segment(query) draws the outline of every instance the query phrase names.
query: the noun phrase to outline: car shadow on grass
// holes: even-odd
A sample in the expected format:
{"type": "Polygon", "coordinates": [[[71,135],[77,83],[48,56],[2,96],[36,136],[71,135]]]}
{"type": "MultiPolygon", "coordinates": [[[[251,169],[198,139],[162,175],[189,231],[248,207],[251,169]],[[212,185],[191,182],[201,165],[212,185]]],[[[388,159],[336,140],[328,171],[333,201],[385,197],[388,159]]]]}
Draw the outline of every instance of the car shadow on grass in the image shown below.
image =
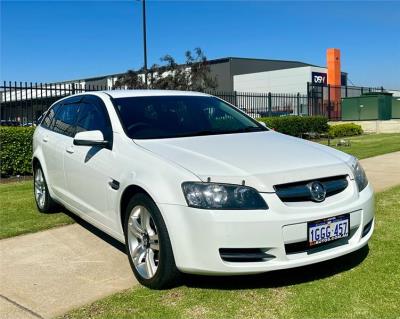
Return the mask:
{"type": "MultiPolygon", "coordinates": [[[[359,250],[350,254],[331,260],[311,265],[289,269],[269,272],[261,274],[253,275],[225,276],[216,276],[194,275],[183,274],[181,280],[177,285],[181,285],[193,288],[232,290],[262,288],[275,288],[288,286],[317,280],[329,277],[352,269],[360,264],[367,256],[369,252],[369,247],[367,245],[359,250]]],[[[125,245],[69,211],[63,208],[63,212],[72,218],[77,223],[118,250],[126,254],[126,249],[125,245]]]]}
{"type": "Polygon", "coordinates": [[[329,277],[352,269],[360,264],[367,256],[369,252],[369,247],[367,245],[357,251],[338,258],[311,265],[282,270],[273,271],[261,274],[254,275],[224,276],[209,276],[185,275],[183,279],[183,284],[188,287],[194,288],[217,289],[233,290],[240,289],[269,288],[276,288],[294,285],[313,281],[329,277]]]}

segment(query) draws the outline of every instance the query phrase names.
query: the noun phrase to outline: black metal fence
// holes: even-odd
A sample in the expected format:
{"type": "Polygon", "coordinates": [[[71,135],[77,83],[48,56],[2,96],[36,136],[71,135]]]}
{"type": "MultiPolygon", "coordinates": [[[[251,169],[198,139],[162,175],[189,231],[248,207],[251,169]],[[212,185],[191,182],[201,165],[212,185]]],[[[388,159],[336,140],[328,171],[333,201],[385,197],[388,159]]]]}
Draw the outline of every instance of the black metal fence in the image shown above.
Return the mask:
{"type": "Polygon", "coordinates": [[[63,97],[78,93],[89,91],[100,90],[105,89],[99,87],[78,85],[74,84],[56,84],[38,83],[16,82],[3,82],[0,86],[0,116],[2,125],[18,125],[29,126],[35,124],[37,120],[48,108],[53,103],[63,97]]]}
{"type": "Polygon", "coordinates": [[[308,100],[307,95],[295,94],[264,93],[242,92],[235,92],[206,91],[205,93],[208,93],[216,96],[236,106],[254,118],[261,117],[272,116],[295,115],[308,115],[308,100]]]}
{"type": "MultiPolygon", "coordinates": [[[[324,86],[307,84],[307,94],[286,94],[241,92],[231,92],[209,91],[204,92],[219,97],[240,108],[254,118],[268,116],[299,115],[303,116],[314,115],[323,115],[332,120],[341,120],[341,98],[361,95],[366,92],[383,91],[383,88],[342,87],[324,86]]],[[[37,120],[47,109],[53,103],[61,98],[72,94],[100,90],[110,90],[114,88],[97,85],[85,85],[81,83],[63,83],[59,84],[16,82],[2,82],[0,86],[0,109],[1,125],[22,125],[27,126],[35,124],[37,120]]]]}
{"type": "MultiPolygon", "coordinates": [[[[0,110],[2,125],[22,125],[26,126],[33,125],[52,103],[63,97],[77,93],[104,90],[110,90],[114,89],[110,87],[91,85],[86,85],[70,83],[53,84],[41,83],[13,82],[3,82],[0,86],[0,99],[1,105],[0,110]]],[[[253,93],[210,91],[205,92],[221,98],[238,107],[253,117],[276,116],[288,115],[292,114],[297,115],[308,115],[308,100],[306,95],[294,94],[253,93]]]]}

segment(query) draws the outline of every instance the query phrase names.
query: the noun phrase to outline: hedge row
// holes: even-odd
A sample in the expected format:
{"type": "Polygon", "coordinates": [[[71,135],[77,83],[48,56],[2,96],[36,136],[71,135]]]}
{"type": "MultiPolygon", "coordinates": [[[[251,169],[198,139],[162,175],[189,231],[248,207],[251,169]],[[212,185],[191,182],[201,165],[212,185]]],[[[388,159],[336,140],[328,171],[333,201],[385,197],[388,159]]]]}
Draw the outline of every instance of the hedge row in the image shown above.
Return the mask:
{"type": "Polygon", "coordinates": [[[265,123],[269,128],[273,129],[278,132],[290,135],[300,137],[305,133],[327,133],[329,128],[328,121],[327,117],[319,116],[309,116],[305,117],[299,116],[285,116],[283,117],[266,117],[257,119],[257,120],[265,123]]]}
{"type": "Polygon", "coordinates": [[[360,135],[364,132],[363,131],[361,126],[353,123],[346,123],[342,124],[339,124],[330,126],[329,129],[329,136],[333,138],[336,137],[344,137],[351,136],[360,135]]]}
{"type": "Polygon", "coordinates": [[[0,168],[1,176],[5,176],[26,175],[31,174],[32,141],[34,130],[32,127],[0,127],[0,168]]]}

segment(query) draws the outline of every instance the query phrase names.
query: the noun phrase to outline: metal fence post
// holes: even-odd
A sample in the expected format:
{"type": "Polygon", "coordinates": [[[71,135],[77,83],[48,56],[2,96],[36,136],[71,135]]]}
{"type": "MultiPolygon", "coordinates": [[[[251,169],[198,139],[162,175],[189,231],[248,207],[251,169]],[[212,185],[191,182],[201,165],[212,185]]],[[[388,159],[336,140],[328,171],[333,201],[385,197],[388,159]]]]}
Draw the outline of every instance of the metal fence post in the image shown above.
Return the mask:
{"type": "Polygon", "coordinates": [[[330,84],[327,85],[328,89],[328,107],[327,105],[328,111],[328,118],[331,119],[331,108],[330,93],[330,84]]]}
{"type": "Polygon", "coordinates": [[[272,97],[270,91],[268,94],[268,116],[271,117],[272,115],[272,97]]]}
{"type": "Polygon", "coordinates": [[[297,96],[297,111],[296,113],[298,113],[295,115],[299,115],[300,113],[299,109],[300,111],[300,94],[298,91],[297,96]]]}
{"type": "Polygon", "coordinates": [[[311,95],[310,88],[310,82],[307,82],[307,114],[308,116],[311,115],[310,109],[311,109],[310,101],[311,99],[310,100],[311,95]]]}
{"type": "Polygon", "coordinates": [[[71,88],[72,95],[73,94],[75,94],[75,83],[72,83],[71,88]]]}

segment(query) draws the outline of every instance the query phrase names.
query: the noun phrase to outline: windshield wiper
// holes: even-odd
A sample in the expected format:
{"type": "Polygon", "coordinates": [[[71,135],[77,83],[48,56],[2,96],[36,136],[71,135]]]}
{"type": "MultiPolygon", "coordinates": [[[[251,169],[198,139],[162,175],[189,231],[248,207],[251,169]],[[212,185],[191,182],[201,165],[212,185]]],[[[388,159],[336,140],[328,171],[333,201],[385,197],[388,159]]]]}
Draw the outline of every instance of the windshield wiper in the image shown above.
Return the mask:
{"type": "Polygon", "coordinates": [[[238,133],[251,132],[255,132],[267,130],[261,127],[257,127],[249,126],[240,129],[234,130],[203,130],[192,132],[173,135],[161,136],[156,136],[148,137],[148,139],[156,139],[173,138],[188,137],[203,136],[210,135],[229,134],[238,133]]]}
{"type": "Polygon", "coordinates": [[[202,130],[200,131],[199,131],[187,133],[177,135],[174,137],[185,137],[196,136],[213,135],[226,133],[224,131],[206,130],[202,130]]]}
{"type": "Polygon", "coordinates": [[[210,135],[227,134],[237,133],[248,132],[253,132],[262,131],[267,130],[261,127],[259,127],[247,126],[249,127],[246,127],[235,130],[203,130],[189,133],[185,134],[180,134],[173,137],[181,137],[200,136],[210,135]]]}
{"type": "Polygon", "coordinates": [[[266,131],[267,129],[262,127],[249,126],[235,130],[230,131],[227,133],[238,133],[247,132],[251,132],[266,131]]]}

